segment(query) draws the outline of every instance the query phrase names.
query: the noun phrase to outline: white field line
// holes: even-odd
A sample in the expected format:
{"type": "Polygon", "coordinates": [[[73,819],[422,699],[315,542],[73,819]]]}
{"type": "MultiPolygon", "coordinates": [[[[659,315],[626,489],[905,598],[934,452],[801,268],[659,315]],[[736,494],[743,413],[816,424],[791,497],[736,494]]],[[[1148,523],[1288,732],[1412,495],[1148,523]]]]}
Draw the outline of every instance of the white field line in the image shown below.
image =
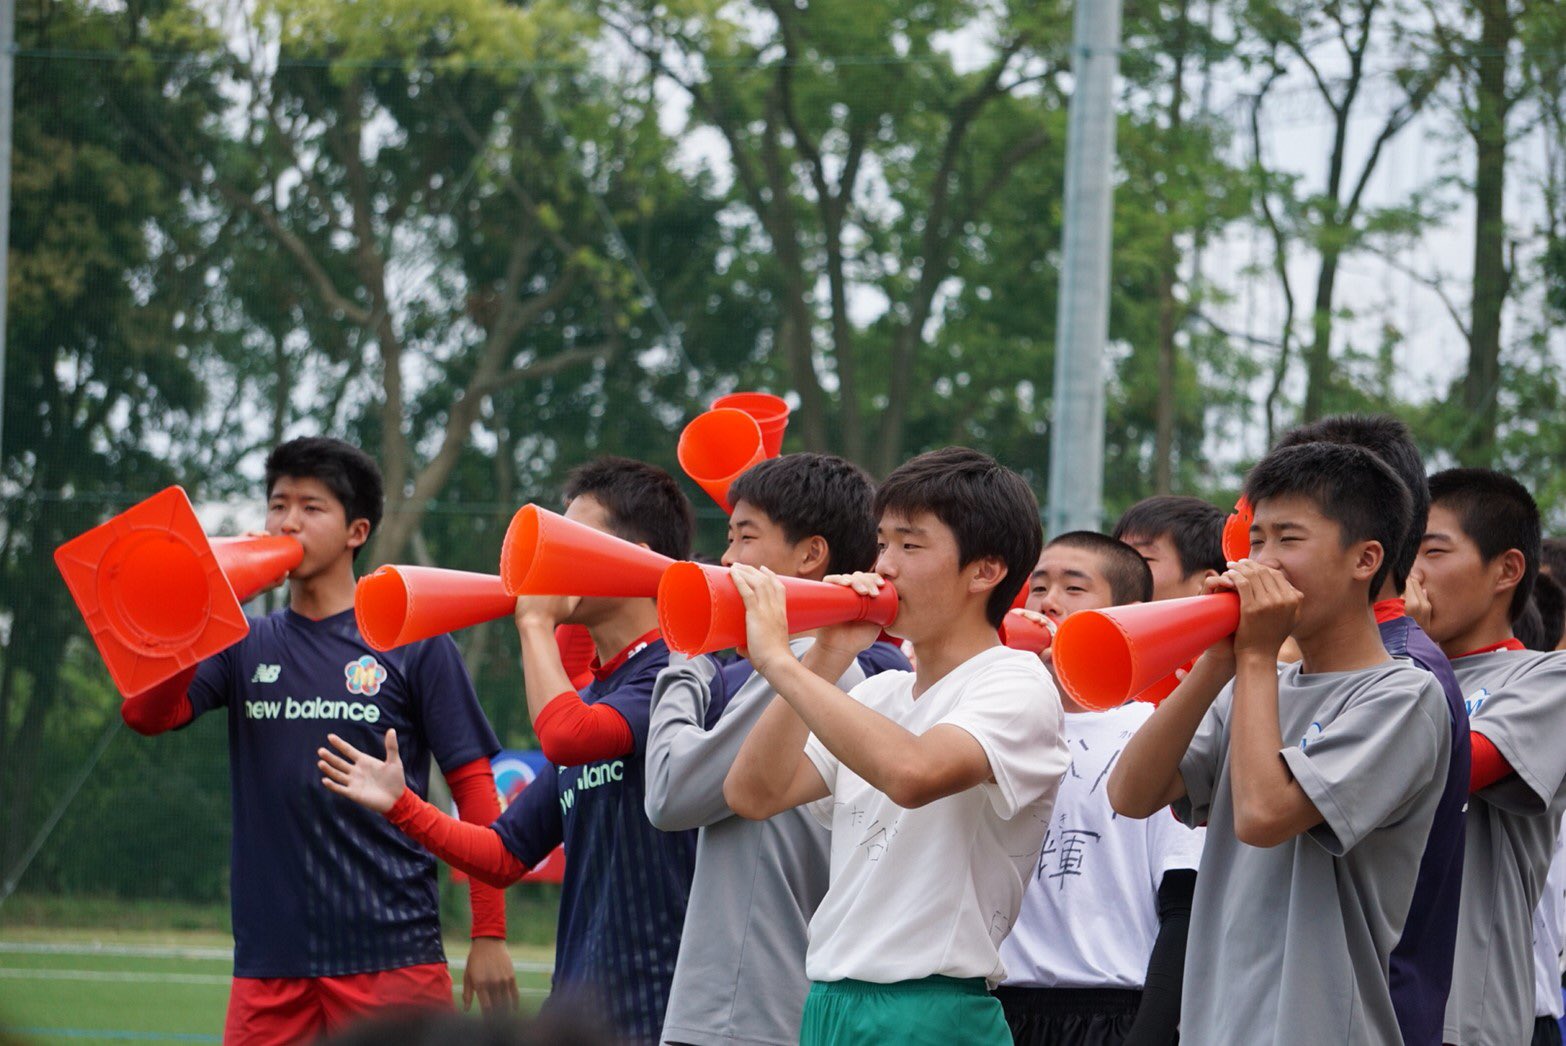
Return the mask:
{"type": "MultiPolygon", "coordinates": [[[[0,954],[54,955],[84,957],[96,956],[232,962],[232,948],[215,947],[138,945],[112,944],[98,942],[63,943],[58,942],[0,941],[0,954]]],[[[553,963],[516,960],[513,965],[518,972],[547,974],[553,971],[553,963]]],[[[449,960],[448,965],[454,970],[465,969],[465,958],[458,957],[449,960]]],[[[229,977],[220,978],[226,983],[229,977]]]]}

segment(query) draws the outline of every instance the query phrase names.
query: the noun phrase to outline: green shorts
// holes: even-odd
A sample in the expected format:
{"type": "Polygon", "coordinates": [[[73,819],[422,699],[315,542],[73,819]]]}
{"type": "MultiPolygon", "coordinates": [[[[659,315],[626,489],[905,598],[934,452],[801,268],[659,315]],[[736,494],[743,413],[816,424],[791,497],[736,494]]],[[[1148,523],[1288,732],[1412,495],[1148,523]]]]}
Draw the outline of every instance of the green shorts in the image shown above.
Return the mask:
{"type": "Polygon", "coordinates": [[[983,978],[963,979],[935,976],[922,979],[884,984],[847,979],[833,982],[812,982],[803,1011],[800,1038],[802,1046],[825,1044],[863,1044],[873,1046],[890,1043],[944,1046],[955,1043],[1010,1045],[1012,1041],[1000,1003],[988,992],[983,978]]]}

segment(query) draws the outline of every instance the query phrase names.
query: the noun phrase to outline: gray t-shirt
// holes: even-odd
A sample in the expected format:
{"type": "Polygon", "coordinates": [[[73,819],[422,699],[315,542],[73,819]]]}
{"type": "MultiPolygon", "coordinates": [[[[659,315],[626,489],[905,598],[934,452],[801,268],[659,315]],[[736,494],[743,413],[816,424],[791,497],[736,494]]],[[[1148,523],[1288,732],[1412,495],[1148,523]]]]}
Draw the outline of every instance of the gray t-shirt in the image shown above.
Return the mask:
{"type": "Polygon", "coordinates": [[[1223,690],[1202,722],[1179,768],[1188,796],[1174,805],[1178,817],[1193,826],[1206,822],[1209,828],[1194,897],[1182,1005],[1181,1040],[1208,1046],[1285,1044],[1387,1044],[1401,1041],[1388,983],[1389,956],[1400,937],[1414,892],[1417,870],[1443,789],[1450,757],[1451,733],[1446,701],[1437,678],[1405,661],[1395,660],[1364,670],[1303,675],[1298,664],[1283,667],[1279,679],[1280,726],[1287,766],[1325,820],[1297,838],[1267,849],[1240,844],[1235,835],[1229,757],[1233,684],[1223,690]]]}
{"type": "Polygon", "coordinates": [[[1504,650],[1453,659],[1452,665],[1468,706],[1472,730],[1491,741],[1515,772],[1469,797],[1462,890],[1453,979],[1443,1033],[1445,1041],[1460,1046],[1506,1046],[1529,1041],[1534,1020],[1532,917],[1545,881],[1566,798],[1566,654],[1504,650]]]}
{"type": "MultiPolygon", "coordinates": [[[[828,886],[830,835],[803,806],[758,823],[735,816],[723,800],[722,785],[741,745],[775,694],[764,678],[753,674],[735,693],[711,730],[704,729],[717,665],[707,656],[688,661],[675,654],[655,684],[646,758],[646,812],[654,826],[669,831],[699,828],[696,867],[663,1029],[663,1041],[718,1046],[733,1044],[795,1045],[808,986],[804,965],[808,925],[828,886]]],[[[847,690],[865,679],[856,662],[837,684],[847,690]]],[[[791,645],[800,657],[813,641],[805,638],[791,645]]]]}

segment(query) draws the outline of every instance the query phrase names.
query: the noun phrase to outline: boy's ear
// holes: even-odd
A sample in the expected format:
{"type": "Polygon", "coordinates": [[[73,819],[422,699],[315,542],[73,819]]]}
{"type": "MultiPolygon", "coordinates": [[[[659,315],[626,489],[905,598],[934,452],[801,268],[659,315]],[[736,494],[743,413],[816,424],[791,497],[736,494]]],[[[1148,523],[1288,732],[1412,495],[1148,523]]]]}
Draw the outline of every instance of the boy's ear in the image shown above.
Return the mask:
{"type": "Polygon", "coordinates": [[[984,557],[968,565],[963,571],[971,573],[970,592],[988,592],[1000,584],[1008,574],[1007,565],[998,557],[984,557]]]}
{"type": "Polygon", "coordinates": [[[1493,561],[1492,566],[1497,569],[1495,580],[1495,591],[1498,593],[1513,590],[1520,583],[1526,571],[1526,559],[1521,550],[1513,548],[1505,551],[1493,561]]]}
{"type": "Polygon", "coordinates": [[[1385,559],[1384,549],[1378,541],[1372,540],[1360,543],[1354,562],[1352,576],[1357,581],[1371,581],[1380,569],[1385,559]]]}
{"type": "Polygon", "coordinates": [[[368,519],[361,517],[351,521],[348,526],[347,547],[351,549],[358,549],[366,543],[370,534],[370,524],[368,519]]]}
{"type": "Polygon", "coordinates": [[[830,560],[830,546],[826,539],[820,535],[813,535],[802,542],[801,560],[799,562],[799,574],[804,575],[812,574],[819,570],[824,572],[827,568],[830,560]]]}

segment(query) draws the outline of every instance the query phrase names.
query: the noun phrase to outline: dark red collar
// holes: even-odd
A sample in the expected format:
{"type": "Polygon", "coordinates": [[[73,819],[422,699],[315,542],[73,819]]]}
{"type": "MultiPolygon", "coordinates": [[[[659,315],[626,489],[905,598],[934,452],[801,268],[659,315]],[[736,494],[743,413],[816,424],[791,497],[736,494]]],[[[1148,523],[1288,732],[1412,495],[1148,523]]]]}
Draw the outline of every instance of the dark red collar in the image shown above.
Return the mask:
{"type": "Polygon", "coordinates": [[[607,679],[622,667],[631,658],[661,637],[660,629],[655,627],[635,640],[618,654],[607,664],[601,664],[596,656],[590,664],[589,668],[595,680],[601,682],[607,679]]]}
{"type": "Polygon", "coordinates": [[[1401,617],[1406,616],[1406,601],[1402,598],[1394,597],[1375,602],[1372,607],[1377,625],[1383,624],[1401,617]]]}
{"type": "Polygon", "coordinates": [[[1522,651],[1526,649],[1525,645],[1519,640],[1515,638],[1509,638],[1462,654],[1452,660],[1503,650],[1516,651],[1522,651]]]}

